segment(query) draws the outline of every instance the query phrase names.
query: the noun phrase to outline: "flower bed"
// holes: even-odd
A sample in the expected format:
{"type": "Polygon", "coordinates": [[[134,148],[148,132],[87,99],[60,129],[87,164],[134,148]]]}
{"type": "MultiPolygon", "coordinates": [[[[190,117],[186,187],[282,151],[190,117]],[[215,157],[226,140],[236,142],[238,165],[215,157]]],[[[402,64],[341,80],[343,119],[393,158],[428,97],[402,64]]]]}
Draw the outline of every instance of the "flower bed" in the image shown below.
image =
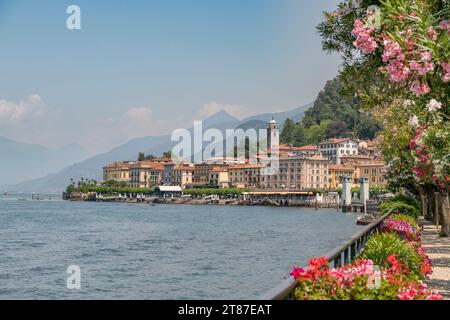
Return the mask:
{"type": "MultiPolygon", "coordinates": [[[[385,220],[380,228],[380,231],[385,232],[395,233],[403,239],[410,241],[420,241],[420,232],[409,223],[404,220],[393,217],[389,217],[389,218],[385,220]]],[[[402,217],[399,214],[398,217],[402,217]]]]}
{"type": "Polygon", "coordinates": [[[430,290],[422,280],[432,273],[431,261],[425,253],[421,244],[421,237],[419,229],[416,223],[410,220],[411,216],[396,215],[387,219],[375,234],[370,237],[365,248],[360,257],[350,264],[337,268],[331,268],[327,258],[325,257],[311,259],[305,269],[294,266],[291,274],[298,284],[294,291],[294,297],[299,300],[434,300],[441,300],[442,296],[438,292],[430,290]]]}

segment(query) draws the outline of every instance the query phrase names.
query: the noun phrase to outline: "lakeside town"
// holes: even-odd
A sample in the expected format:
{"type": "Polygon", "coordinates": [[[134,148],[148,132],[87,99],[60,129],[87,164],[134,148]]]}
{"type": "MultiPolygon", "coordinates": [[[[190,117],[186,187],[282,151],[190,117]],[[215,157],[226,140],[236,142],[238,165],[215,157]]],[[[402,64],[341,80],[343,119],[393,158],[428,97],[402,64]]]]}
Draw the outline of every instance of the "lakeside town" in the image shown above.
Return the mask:
{"type": "MultiPolygon", "coordinates": [[[[253,315],[251,306],[274,306],[267,316],[289,307],[274,300],[450,300],[450,0],[343,0],[318,2],[294,1],[193,1],[189,3],[136,1],[131,7],[90,1],[57,9],[51,0],[32,4],[19,0],[0,0],[0,21],[6,50],[0,50],[4,76],[0,98],[0,191],[0,243],[0,299],[129,299],[186,300],[181,308],[162,306],[164,314],[213,317],[253,315]],[[214,308],[212,299],[259,301],[242,304],[222,302],[214,308]]],[[[304,311],[301,304],[289,303],[294,312],[304,311]]]]}
{"type": "MultiPolygon", "coordinates": [[[[280,139],[280,130],[276,121],[272,120],[268,125],[267,138],[270,150],[278,154],[279,168],[273,174],[265,174],[265,165],[260,163],[251,163],[250,159],[229,157],[208,159],[199,164],[188,161],[175,162],[170,157],[170,152],[166,153],[166,157],[158,157],[141,155],[137,161],[118,161],[103,166],[103,185],[127,187],[134,191],[137,199],[142,192],[142,197],[152,189],[158,197],[181,197],[185,190],[208,190],[203,192],[205,196],[217,195],[226,193],[230,195],[237,192],[250,191],[253,196],[258,194],[273,197],[288,193],[300,196],[311,196],[321,192],[342,190],[343,179],[347,178],[353,191],[360,187],[361,179],[365,179],[371,189],[385,190],[386,182],[384,175],[386,165],[375,142],[348,138],[331,138],[323,141],[316,145],[307,145],[299,147],[279,143],[280,139]]],[[[96,199],[104,201],[111,198],[96,194],[96,199]]],[[[78,190],[76,183],[72,182],[73,192],[78,190]]],[[[79,194],[73,194],[70,199],[80,198],[79,194]]],[[[334,205],[339,200],[334,199],[334,205]]],[[[81,196],[85,200],[86,194],[81,196]]],[[[82,186],[84,181],[77,185],[82,186]]],[[[88,188],[87,191],[96,191],[88,188]]]]}

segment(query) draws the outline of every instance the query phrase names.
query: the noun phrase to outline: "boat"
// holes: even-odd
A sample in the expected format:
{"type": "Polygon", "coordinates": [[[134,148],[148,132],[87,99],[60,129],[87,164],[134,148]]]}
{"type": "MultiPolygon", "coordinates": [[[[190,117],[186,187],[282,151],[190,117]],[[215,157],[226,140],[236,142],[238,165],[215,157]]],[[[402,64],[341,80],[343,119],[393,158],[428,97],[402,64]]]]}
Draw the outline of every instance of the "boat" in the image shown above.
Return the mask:
{"type": "Polygon", "coordinates": [[[376,215],[368,213],[364,214],[357,217],[356,222],[357,225],[368,225],[372,223],[377,219],[376,215]]]}
{"type": "Polygon", "coordinates": [[[6,196],[7,194],[8,196],[8,192],[6,191],[2,194],[6,196]]]}

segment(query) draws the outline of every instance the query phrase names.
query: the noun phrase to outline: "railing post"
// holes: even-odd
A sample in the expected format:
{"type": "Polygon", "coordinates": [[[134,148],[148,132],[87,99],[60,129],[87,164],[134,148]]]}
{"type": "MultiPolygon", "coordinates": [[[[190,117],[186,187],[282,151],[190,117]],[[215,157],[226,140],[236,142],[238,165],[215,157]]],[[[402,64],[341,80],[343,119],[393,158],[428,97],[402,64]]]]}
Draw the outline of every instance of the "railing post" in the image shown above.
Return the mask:
{"type": "Polygon", "coordinates": [[[341,259],[341,255],[339,255],[334,261],[334,267],[337,268],[341,267],[342,265],[341,259]]]}
{"type": "Polygon", "coordinates": [[[349,262],[349,248],[346,248],[344,252],[344,265],[348,264],[349,262]]]}
{"type": "Polygon", "coordinates": [[[351,254],[350,254],[352,261],[356,256],[356,244],[354,241],[351,245],[351,254]]]}

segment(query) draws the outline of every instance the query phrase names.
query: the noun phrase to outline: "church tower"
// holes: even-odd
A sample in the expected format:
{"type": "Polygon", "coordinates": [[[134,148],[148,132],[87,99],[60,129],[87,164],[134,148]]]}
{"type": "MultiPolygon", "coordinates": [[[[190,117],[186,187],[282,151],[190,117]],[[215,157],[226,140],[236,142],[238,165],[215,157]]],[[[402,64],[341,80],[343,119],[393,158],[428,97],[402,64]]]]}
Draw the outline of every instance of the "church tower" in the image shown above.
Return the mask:
{"type": "Polygon", "coordinates": [[[279,129],[276,121],[272,116],[272,120],[269,122],[269,126],[267,132],[267,147],[270,153],[274,152],[276,150],[277,154],[279,151],[279,129]]]}

